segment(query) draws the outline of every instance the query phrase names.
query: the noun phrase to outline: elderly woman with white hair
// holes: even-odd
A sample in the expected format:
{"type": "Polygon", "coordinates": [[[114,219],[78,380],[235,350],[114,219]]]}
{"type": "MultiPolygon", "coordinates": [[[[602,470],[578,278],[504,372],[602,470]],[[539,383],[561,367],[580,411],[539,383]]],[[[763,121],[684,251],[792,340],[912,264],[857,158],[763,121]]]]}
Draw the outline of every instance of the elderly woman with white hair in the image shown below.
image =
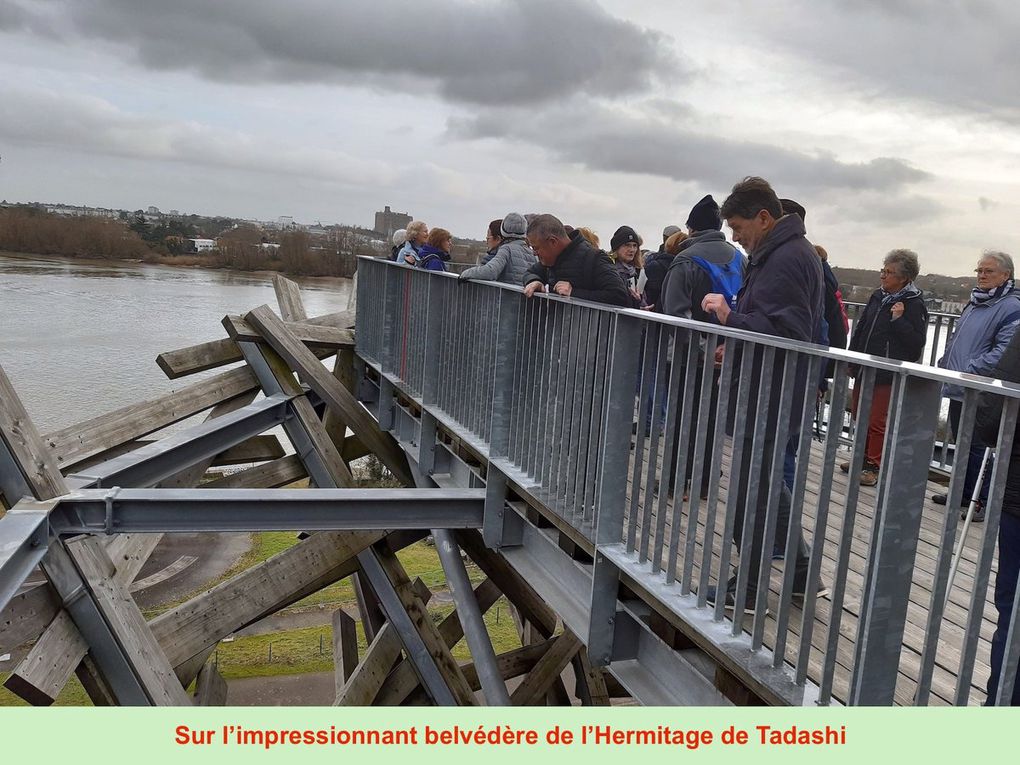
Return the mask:
{"type": "MultiPolygon", "coordinates": [[[[981,375],[992,376],[1020,323],[1020,292],[1015,288],[1013,260],[1007,253],[987,250],[976,265],[977,285],[972,291],[971,298],[955,325],[954,331],[947,344],[944,356],[939,361],[939,366],[946,369],[981,375]]],[[[957,455],[957,464],[967,465],[962,502],[969,504],[984,455],[985,445],[975,432],[969,455],[957,455]]],[[[958,435],[964,392],[959,386],[945,385],[944,394],[950,399],[949,418],[953,433],[958,435]]],[[[987,498],[987,483],[982,487],[980,497],[982,504],[975,516],[975,520],[983,520],[983,505],[987,498]]],[[[939,504],[946,504],[946,494],[936,494],[932,499],[939,504]]]]}
{"type": "Polygon", "coordinates": [[[419,220],[415,220],[408,225],[406,231],[406,242],[398,252],[395,258],[396,262],[414,266],[417,264],[420,250],[426,243],[428,239],[429,231],[427,224],[419,220]]]}

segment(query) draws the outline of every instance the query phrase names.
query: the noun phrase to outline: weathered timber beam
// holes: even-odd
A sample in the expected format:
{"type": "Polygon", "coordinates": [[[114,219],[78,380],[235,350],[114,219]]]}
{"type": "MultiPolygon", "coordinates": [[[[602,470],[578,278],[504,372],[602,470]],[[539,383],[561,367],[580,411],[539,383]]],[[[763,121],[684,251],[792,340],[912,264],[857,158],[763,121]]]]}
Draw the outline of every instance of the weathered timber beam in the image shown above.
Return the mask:
{"type": "Polygon", "coordinates": [[[338,697],[356,669],[359,661],[355,620],[341,608],[333,612],[332,621],[332,630],[335,683],[335,698],[338,697]]]}
{"type": "MultiPolygon", "coordinates": [[[[221,639],[357,571],[356,554],[385,536],[381,533],[323,532],[311,537],[157,617],[150,625],[173,666],[178,669],[193,656],[213,646],[221,639]]],[[[421,537],[404,535],[402,539],[404,544],[421,537]]],[[[182,683],[187,684],[195,677],[181,676],[182,683]]]]}
{"type": "MultiPolygon", "coordinates": [[[[365,655],[358,664],[350,677],[338,693],[334,702],[334,706],[370,706],[388,674],[400,656],[402,644],[393,622],[386,621],[381,627],[368,647],[365,655]]],[[[432,594],[419,578],[413,586],[418,604],[423,612],[432,594]]]]}
{"type": "Polygon", "coordinates": [[[257,380],[247,367],[232,370],[158,398],[128,406],[72,426],[48,434],[43,438],[57,464],[64,468],[125,443],[136,440],[223,402],[257,389],[257,380]]]}
{"type": "Polygon", "coordinates": [[[585,645],[581,647],[572,660],[577,681],[577,695],[581,700],[583,705],[592,706],[610,706],[610,696],[603,667],[592,667],[585,645]]]}
{"type": "MultiPolygon", "coordinates": [[[[233,338],[224,338],[162,353],[157,356],[156,363],[169,379],[176,379],[241,361],[242,356],[233,338]]],[[[317,317],[301,323],[291,323],[287,325],[305,342],[322,345],[317,350],[324,358],[332,354],[338,347],[346,347],[354,339],[348,330],[354,323],[352,314],[341,312],[317,317]],[[316,334],[321,328],[327,334],[316,334]],[[340,331],[346,334],[335,334],[340,331]]],[[[250,335],[252,329],[244,324],[245,335],[250,335]]]]}
{"type": "MultiPolygon", "coordinates": [[[[87,645],[69,617],[65,612],[63,618],[55,619],[36,642],[31,652],[11,674],[6,683],[7,687],[34,704],[51,704],[75,670],[93,699],[97,700],[96,692],[104,694],[98,698],[105,698],[105,689],[100,691],[101,678],[90,676],[89,664],[84,662],[87,645]]],[[[107,546],[107,553],[116,568],[115,579],[129,586],[161,539],[162,534],[124,534],[111,537],[107,546]]],[[[204,474],[211,460],[206,459],[184,469],[161,482],[162,487],[194,486],[204,474]]],[[[255,397],[255,390],[215,406],[208,416],[207,421],[230,413],[248,404],[255,397]]]]}
{"type": "Polygon", "coordinates": [[[203,666],[198,675],[194,702],[195,706],[225,706],[227,701],[228,688],[225,680],[213,662],[207,661],[203,666]]]}
{"type": "MultiPolygon", "coordinates": [[[[59,472],[58,461],[46,447],[45,442],[38,432],[4,370],[0,367],[0,438],[4,443],[7,452],[15,464],[7,467],[4,473],[17,471],[21,473],[22,479],[20,486],[27,484],[35,499],[46,500],[67,493],[68,489],[59,472]]],[[[9,501],[16,502],[19,497],[0,487],[9,501]]]]}
{"type": "MultiPolygon", "coordinates": [[[[390,673],[376,698],[376,703],[380,705],[393,706],[402,704],[414,691],[419,684],[419,680],[410,662],[405,658],[390,673]]],[[[456,611],[453,611],[440,622],[437,630],[445,644],[452,649],[463,637],[463,627],[456,611]]],[[[501,595],[500,591],[491,579],[486,579],[474,588],[474,595],[478,603],[479,610],[484,614],[497,602],[501,595]]]]}
{"type": "MultiPolygon", "coordinates": [[[[523,675],[531,671],[542,657],[548,653],[554,641],[549,640],[508,651],[496,657],[497,666],[504,681],[523,675]]],[[[481,686],[474,662],[461,665],[466,678],[474,691],[480,690],[481,686]]]]}
{"type": "Polygon", "coordinates": [[[191,701],[176,677],[165,655],[125,585],[115,580],[113,564],[96,538],[82,537],[67,543],[67,550],[79,570],[103,617],[118,643],[135,676],[155,705],[190,706],[191,701]]]}
{"type": "Polygon", "coordinates": [[[297,283],[278,273],[273,275],[273,285],[281,311],[281,315],[286,321],[297,322],[306,320],[307,316],[297,283]]]}
{"type": "Polygon", "coordinates": [[[233,473],[203,484],[201,488],[226,488],[278,488],[290,484],[307,477],[307,473],[298,455],[289,455],[279,459],[241,471],[233,473]]]}
{"type": "MultiPolygon", "coordinates": [[[[354,349],[354,331],[334,327],[284,321],[283,323],[295,338],[307,345],[319,347],[324,350],[329,349],[354,349]]],[[[223,321],[231,325],[230,337],[236,342],[248,341],[257,342],[264,342],[263,335],[240,316],[228,315],[223,321]]]]}
{"type": "Polygon", "coordinates": [[[553,641],[553,644],[538,662],[524,680],[510,696],[514,706],[536,705],[556,681],[565,667],[582,645],[579,639],[567,630],[553,641]]]}
{"type": "Polygon", "coordinates": [[[404,452],[390,435],[381,431],[375,420],[350,391],[328,372],[309,350],[291,334],[281,320],[265,305],[250,311],[246,318],[261,333],[269,344],[286,362],[293,369],[301,374],[303,378],[330,407],[336,409],[346,421],[348,425],[394,474],[400,480],[407,485],[414,485],[404,452]]]}
{"type": "MultiPolygon", "coordinates": [[[[435,624],[415,594],[403,566],[391,550],[374,548],[358,559],[364,572],[368,563],[366,555],[373,555],[381,568],[381,573],[391,584],[404,611],[410,618],[424,648],[448,688],[454,702],[461,705],[477,705],[476,700],[448,646],[444,642],[435,624]]],[[[409,655],[414,660],[417,655],[416,646],[409,643],[400,626],[397,618],[403,615],[379,592],[380,597],[388,618],[396,626],[409,655]]],[[[378,593],[379,587],[373,577],[373,585],[378,593]]],[[[423,676],[426,687],[430,690],[427,678],[423,676]]],[[[371,578],[373,573],[366,571],[371,578]]],[[[423,668],[419,664],[419,673],[423,668]]]]}

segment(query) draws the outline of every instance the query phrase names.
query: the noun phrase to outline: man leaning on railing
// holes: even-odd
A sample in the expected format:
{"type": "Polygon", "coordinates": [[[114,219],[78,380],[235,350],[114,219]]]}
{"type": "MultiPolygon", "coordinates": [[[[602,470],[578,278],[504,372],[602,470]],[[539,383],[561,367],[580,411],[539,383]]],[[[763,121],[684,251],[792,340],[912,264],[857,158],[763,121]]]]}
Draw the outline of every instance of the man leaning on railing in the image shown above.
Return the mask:
{"type": "MultiPolygon", "coordinates": [[[[823,311],[823,277],[820,262],[805,234],[804,222],[796,215],[782,215],[780,200],[766,180],[751,176],[736,184],[720,211],[732,231],[734,240],[750,255],[744,284],[733,309],[722,294],[708,294],[701,306],[728,327],[812,343],[823,311]]],[[[748,592],[742,605],[747,613],[754,613],[771,480],[770,467],[775,449],[786,447],[774,441],[783,381],[783,352],[779,352],[773,368],[772,396],[762,440],[763,456],[759,476],[750,476],[753,429],[748,428],[742,443],[733,444],[744,451],[741,474],[736,476],[738,491],[733,539],[740,547],[745,509],[755,512],[750,553],[747,560],[748,592]],[[756,508],[746,508],[751,482],[757,482],[756,508]]],[[[793,596],[803,598],[808,588],[808,548],[802,534],[795,542],[793,596]]],[[[779,544],[785,544],[791,509],[791,495],[785,484],[780,487],[776,537],[779,544]]],[[[796,380],[791,412],[802,412],[807,381],[805,368],[796,380]]],[[[755,360],[751,391],[760,388],[762,346],[754,348],[755,360]]],[[[736,606],[736,574],[726,584],[726,607],[736,606]]],[[[741,414],[749,422],[756,422],[754,395],[747,411],[741,414]]],[[[828,590],[819,582],[817,596],[828,594],[828,590]]],[[[734,416],[731,412],[727,430],[732,436],[734,416]]],[[[715,590],[708,592],[708,602],[715,602],[715,590]]],[[[735,396],[738,386],[733,384],[730,394],[735,396]]]]}

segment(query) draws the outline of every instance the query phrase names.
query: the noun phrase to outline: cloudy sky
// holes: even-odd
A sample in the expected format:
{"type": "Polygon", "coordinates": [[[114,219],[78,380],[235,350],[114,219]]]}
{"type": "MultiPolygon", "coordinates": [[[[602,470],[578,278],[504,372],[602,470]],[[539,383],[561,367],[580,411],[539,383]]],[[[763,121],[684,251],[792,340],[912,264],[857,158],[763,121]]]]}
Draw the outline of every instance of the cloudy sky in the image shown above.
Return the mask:
{"type": "Polygon", "coordinates": [[[0,0],[0,197],[16,201],[53,201],[133,209],[150,205],[206,214],[368,224],[385,203],[464,236],[481,238],[488,221],[509,211],[553,212],[574,225],[590,225],[607,240],[618,225],[631,224],[651,242],[668,223],[683,223],[692,204],[707,192],[720,200],[743,175],[761,175],[807,208],[809,236],[829,249],[835,265],[875,267],[891,247],[915,248],[926,272],[966,274],[983,248],[1020,253],[1020,58],[1020,4],[995,0],[791,0],[691,3],[668,0],[428,0],[415,4],[386,0],[0,0]]]}

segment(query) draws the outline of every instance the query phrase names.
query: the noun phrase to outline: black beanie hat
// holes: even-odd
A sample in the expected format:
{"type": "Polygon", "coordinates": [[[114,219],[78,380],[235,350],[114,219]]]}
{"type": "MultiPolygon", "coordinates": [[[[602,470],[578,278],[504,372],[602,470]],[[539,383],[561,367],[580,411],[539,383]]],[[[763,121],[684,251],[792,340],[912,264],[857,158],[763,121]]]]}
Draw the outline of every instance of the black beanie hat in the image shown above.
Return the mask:
{"type": "Polygon", "coordinates": [[[610,249],[615,252],[620,246],[631,242],[639,244],[639,239],[635,231],[631,227],[624,225],[617,229],[611,240],[610,249]]]}
{"type": "Polygon", "coordinates": [[[804,207],[795,201],[790,199],[780,199],[781,208],[783,215],[792,214],[798,215],[802,221],[806,220],[806,211],[804,207]]]}
{"type": "Polygon", "coordinates": [[[686,224],[692,231],[721,230],[722,222],[719,206],[710,194],[702,198],[692,209],[686,224]]]}

